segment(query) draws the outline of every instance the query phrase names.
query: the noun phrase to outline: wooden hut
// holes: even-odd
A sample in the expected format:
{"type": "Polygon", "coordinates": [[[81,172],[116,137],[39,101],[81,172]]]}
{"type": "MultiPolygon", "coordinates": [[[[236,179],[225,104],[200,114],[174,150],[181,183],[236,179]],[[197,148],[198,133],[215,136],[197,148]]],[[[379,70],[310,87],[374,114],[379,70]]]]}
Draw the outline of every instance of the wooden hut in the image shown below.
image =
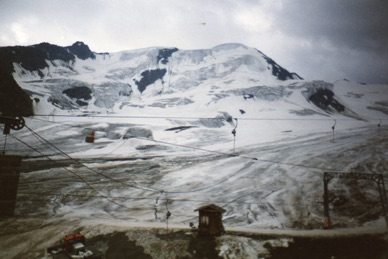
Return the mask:
{"type": "Polygon", "coordinates": [[[195,210],[199,212],[199,218],[198,233],[199,235],[216,236],[222,235],[224,232],[224,228],[222,222],[222,215],[226,210],[214,204],[210,204],[210,205],[203,206],[195,210]]]}

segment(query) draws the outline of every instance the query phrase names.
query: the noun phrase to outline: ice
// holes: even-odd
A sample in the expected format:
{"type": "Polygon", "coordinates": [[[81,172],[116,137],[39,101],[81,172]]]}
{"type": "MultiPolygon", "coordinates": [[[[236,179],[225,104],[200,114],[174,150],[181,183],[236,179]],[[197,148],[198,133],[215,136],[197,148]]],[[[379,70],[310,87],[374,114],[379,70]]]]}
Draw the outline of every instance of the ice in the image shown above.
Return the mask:
{"type": "MultiPolygon", "coordinates": [[[[188,228],[190,222],[197,222],[196,208],[209,203],[214,203],[224,208],[223,222],[227,230],[237,229],[255,232],[287,233],[293,230],[321,230],[324,219],[322,202],[323,188],[322,178],[325,171],[376,173],[387,174],[387,101],[388,89],[386,85],[362,85],[341,81],[332,83],[299,80],[279,81],[262,65],[266,62],[259,52],[241,45],[225,45],[209,50],[186,51],[182,50],[173,53],[168,64],[158,64],[168,70],[164,78],[147,87],[142,95],[133,84],[141,71],[157,68],[152,61],[158,52],[157,48],[98,55],[96,60],[76,60],[72,74],[60,69],[61,62],[47,68],[44,79],[38,81],[34,72],[22,73],[22,68],[16,65],[14,75],[20,85],[41,101],[34,101],[35,117],[26,118],[27,128],[12,132],[5,143],[4,138],[0,139],[0,146],[5,146],[7,154],[23,155],[23,164],[14,219],[1,223],[3,234],[0,238],[2,250],[26,251],[38,243],[37,249],[43,249],[51,243],[40,236],[56,237],[61,233],[83,226],[88,234],[94,235],[137,226],[156,228],[165,227],[167,210],[173,213],[168,222],[175,228],[188,228]],[[65,87],[82,82],[92,89],[93,97],[86,107],[78,107],[74,101],[63,96],[54,86],[65,87]],[[307,98],[318,89],[331,89],[347,112],[339,112],[318,108],[307,98]],[[95,143],[86,143],[85,138],[91,131],[95,131],[95,143]],[[19,222],[22,230],[8,235],[19,222]],[[134,89],[117,96],[129,84],[134,89]],[[188,126],[183,130],[167,130],[179,126],[188,126]],[[58,99],[61,107],[48,100],[58,99]],[[19,237],[32,242],[18,243],[19,237]],[[376,127],[381,118],[381,128],[376,127]],[[335,119],[336,128],[331,130],[335,119]]],[[[347,198],[344,204],[331,204],[333,225],[342,233],[345,227],[359,232],[385,228],[385,222],[379,208],[379,194],[374,183],[333,181],[330,187],[333,196],[347,198]]],[[[238,257],[249,257],[262,252],[262,244],[242,239],[219,244],[221,256],[238,257]]],[[[273,245],[285,246],[289,240],[284,241],[273,245]]]]}

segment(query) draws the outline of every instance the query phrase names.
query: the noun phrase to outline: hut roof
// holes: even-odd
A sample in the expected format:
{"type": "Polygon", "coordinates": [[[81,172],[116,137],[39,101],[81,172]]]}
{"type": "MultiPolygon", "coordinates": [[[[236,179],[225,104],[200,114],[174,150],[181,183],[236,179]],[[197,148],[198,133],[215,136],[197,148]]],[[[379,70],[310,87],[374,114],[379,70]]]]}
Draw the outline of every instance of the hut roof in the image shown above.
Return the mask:
{"type": "Polygon", "coordinates": [[[208,204],[210,205],[201,206],[203,207],[198,208],[195,210],[193,211],[209,210],[217,211],[222,213],[226,212],[226,210],[214,204],[208,204]]]}

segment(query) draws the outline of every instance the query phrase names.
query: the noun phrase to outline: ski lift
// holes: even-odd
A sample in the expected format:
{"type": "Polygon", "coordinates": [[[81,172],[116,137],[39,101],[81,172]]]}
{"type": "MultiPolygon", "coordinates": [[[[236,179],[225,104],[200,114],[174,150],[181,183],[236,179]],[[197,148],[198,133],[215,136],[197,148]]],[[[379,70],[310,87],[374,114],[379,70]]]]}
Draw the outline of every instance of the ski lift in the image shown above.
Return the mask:
{"type": "Polygon", "coordinates": [[[86,136],[85,141],[85,142],[90,143],[94,143],[95,137],[95,131],[93,131],[88,135],[86,136]]]}
{"type": "Polygon", "coordinates": [[[171,213],[168,208],[168,204],[169,200],[167,198],[166,203],[166,211],[167,209],[166,218],[166,222],[167,232],[168,230],[168,221],[172,214],[171,213]]]}
{"type": "Polygon", "coordinates": [[[334,125],[332,127],[332,142],[335,142],[335,133],[336,119],[334,119],[334,125]]]}
{"type": "Polygon", "coordinates": [[[383,120],[379,119],[379,122],[377,126],[378,126],[378,134],[380,134],[381,122],[383,120]]]}
{"type": "Polygon", "coordinates": [[[25,122],[23,117],[21,116],[8,116],[0,115],[0,123],[1,123],[5,124],[3,132],[3,134],[9,134],[11,129],[14,130],[20,130],[25,126],[25,122]]]}
{"type": "Polygon", "coordinates": [[[20,130],[25,126],[25,122],[23,117],[21,116],[5,116],[0,114],[0,123],[4,124],[3,134],[5,135],[4,149],[3,150],[2,155],[6,154],[5,153],[6,144],[7,140],[7,135],[10,134],[10,130],[20,130]]]}
{"type": "Polygon", "coordinates": [[[238,125],[238,120],[239,119],[235,118],[236,124],[233,130],[232,131],[233,137],[234,135],[233,150],[233,154],[235,154],[235,147],[236,133],[236,129],[238,125]]]}
{"type": "Polygon", "coordinates": [[[6,134],[5,138],[4,149],[0,157],[0,217],[7,216],[13,216],[15,211],[16,201],[19,179],[22,157],[14,155],[5,155],[5,152],[7,135],[10,134],[10,130],[21,130],[25,126],[25,122],[22,116],[8,116],[0,115],[0,123],[5,124],[3,134],[6,134]]]}

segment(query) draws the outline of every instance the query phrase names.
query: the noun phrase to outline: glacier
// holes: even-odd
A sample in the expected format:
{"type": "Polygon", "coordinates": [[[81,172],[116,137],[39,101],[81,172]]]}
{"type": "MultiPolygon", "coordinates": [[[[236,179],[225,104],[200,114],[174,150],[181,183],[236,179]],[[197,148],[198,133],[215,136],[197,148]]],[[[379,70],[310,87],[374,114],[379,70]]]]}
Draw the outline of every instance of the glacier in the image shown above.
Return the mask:
{"type": "MultiPolygon", "coordinates": [[[[289,72],[259,51],[238,43],[225,44],[202,50],[182,50],[175,48],[156,47],[112,53],[92,53],[79,42],[73,47],[82,46],[84,55],[61,59],[55,56],[36,67],[26,67],[16,61],[12,63],[12,75],[17,83],[30,97],[34,114],[26,118],[26,128],[0,140],[0,146],[5,146],[6,153],[24,156],[15,217],[0,222],[3,230],[0,240],[10,246],[16,242],[9,239],[10,227],[20,223],[20,232],[14,234],[30,236],[37,233],[54,236],[59,225],[64,229],[83,227],[85,232],[95,235],[120,227],[140,226],[165,228],[167,207],[172,214],[168,222],[171,228],[188,228],[189,224],[197,221],[195,209],[205,204],[214,203],[224,208],[223,222],[226,230],[241,229],[248,231],[284,231],[295,230],[312,231],[321,230],[324,221],[322,200],[323,190],[323,171],[336,171],[386,174],[388,166],[387,109],[388,85],[361,85],[343,79],[333,82],[303,80],[299,75],[289,72]],[[85,136],[93,131],[95,135],[95,143],[85,143],[85,136]]],[[[381,231],[385,224],[375,183],[364,181],[346,181],[338,179],[330,183],[332,201],[330,206],[335,236],[345,228],[361,231],[381,231]]],[[[42,250],[48,242],[38,243],[42,250]]],[[[66,53],[72,53],[70,48],[65,48],[66,53]]]]}

